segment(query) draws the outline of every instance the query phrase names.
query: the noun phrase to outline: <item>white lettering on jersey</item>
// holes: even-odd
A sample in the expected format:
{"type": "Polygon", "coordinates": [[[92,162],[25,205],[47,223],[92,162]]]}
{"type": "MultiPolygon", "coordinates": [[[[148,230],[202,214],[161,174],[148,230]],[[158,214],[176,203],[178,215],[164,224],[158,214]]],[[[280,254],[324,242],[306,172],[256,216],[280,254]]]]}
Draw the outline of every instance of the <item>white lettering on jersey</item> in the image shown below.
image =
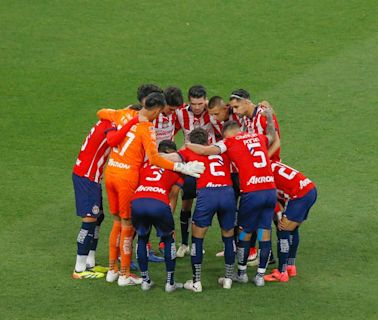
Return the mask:
{"type": "Polygon", "coordinates": [[[113,159],[110,159],[108,163],[108,166],[112,167],[116,167],[122,169],[130,169],[130,166],[127,164],[122,163],[118,162],[113,159]]]}
{"type": "Polygon", "coordinates": [[[270,183],[274,182],[274,177],[272,176],[262,176],[260,177],[252,176],[247,183],[247,185],[256,184],[266,183],[270,183]]]}
{"type": "Polygon", "coordinates": [[[159,193],[163,195],[167,194],[166,193],[166,190],[162,189],[163,188],[147,186],[140,185],[136,190],[136,192],[152,192],[159,193]]]}
{"type": "Polygon", "coordinates": [[[307,178],[305,180],[301,180],[300,183],[300,188],[301,190],[311,183],[311,180],[307,178]]]}

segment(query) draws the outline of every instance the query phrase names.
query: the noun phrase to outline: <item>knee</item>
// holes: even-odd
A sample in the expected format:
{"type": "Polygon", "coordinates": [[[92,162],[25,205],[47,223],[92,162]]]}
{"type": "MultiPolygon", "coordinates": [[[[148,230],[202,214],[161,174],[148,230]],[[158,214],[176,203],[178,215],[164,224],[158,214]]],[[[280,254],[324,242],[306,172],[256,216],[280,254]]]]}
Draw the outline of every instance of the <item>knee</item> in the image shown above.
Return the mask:
{"type": "Polygon", "coordinates": [[[233,237],[234,235],[234,230],[233,228],[229,230],[223,230],[222,228],[222,236],[225,237],[233,237]]]}

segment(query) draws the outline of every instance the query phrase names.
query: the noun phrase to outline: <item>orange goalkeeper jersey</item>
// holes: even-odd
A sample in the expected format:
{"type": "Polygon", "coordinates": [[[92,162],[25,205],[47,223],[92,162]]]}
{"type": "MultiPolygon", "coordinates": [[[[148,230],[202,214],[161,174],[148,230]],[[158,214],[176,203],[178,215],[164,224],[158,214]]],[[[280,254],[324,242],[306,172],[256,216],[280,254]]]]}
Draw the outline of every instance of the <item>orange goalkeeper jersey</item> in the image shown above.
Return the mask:
{"type": "MultiPolygon", "coordinates": [[[[142,122],[132,126],[132,127],[121,144],[111,150],[106,170],[107,174],[111,173],[119,177],[127,178],[129,180],[139,179],[139,170],[143,164],[146,157],[148,158],[150,163],[165,169],[173,170],[174,163],[160,156],[157,149],[156,138],[153,124],[150,122],[142,122]]],[[[116,110],[103,109],[98,112],[98,116],[103,119],[106,119],[114,122],[117,124],[123,124],[132,119],[137,113],[137,111],[128,109],[116,110]]]]}

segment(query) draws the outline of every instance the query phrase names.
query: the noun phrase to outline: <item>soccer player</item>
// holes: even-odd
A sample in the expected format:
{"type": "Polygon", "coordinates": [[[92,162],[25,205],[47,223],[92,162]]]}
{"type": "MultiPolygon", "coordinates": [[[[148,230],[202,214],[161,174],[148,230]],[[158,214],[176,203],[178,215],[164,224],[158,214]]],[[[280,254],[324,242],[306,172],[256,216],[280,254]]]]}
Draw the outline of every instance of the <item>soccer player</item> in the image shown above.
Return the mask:
{"type": "MultiPolygon", "coordinates": [[[[139,112],[138,117],[147,121],[141,122],[133,126],[123,141],[117,148],[113,148],[110,155],[107,167],[105,171],[105,179],[108,196],[110,210],[114,218],[113,226],[110,237],[109,269],[106,280],[111,283],[118,279],[118,285],[123,286],[140,284],[143,280],[130,273],[130,268],[134,230],[131,223],[131,217],[130,202],[135,190],[138,187],[139,171],[147,155],[150,163],[166,169],[172,170],[197,177],[204,169],[203,164],[193,163],[174,163],[164,158],[158,154],[154,129],[152,121],[157,118],[159,114],[166,104],[165,98],[162,93],[153,92],[147,96],[143,107],[139,112]],[[118,246],[121,250],[121,269],[119,274],[117,265],[118,251],[118,246]]],[[[134,110],[124,110],[117,110],[105,111],[98,115],[105,117],[108,116],[108,119],[118,123],[128,116],[125,112],[134,110]]]]}
{"type": "Polygon", "coordinates": [[[314,183],[300,172],[280,162],[272,162],[271,166],[276,184],[278,196],[285,204],[283,211],[284,215],[278,220],[277,231],[278,242],[277,249],[279,260],[278,269],[273,269],[272,273],[264,277],[266,281],[273,281],[286,282],[289,280],[289,276],[293,277],[297,275],[295,261],[297,251],[299,243],[299,228],[302,222],[306,220],[308,215],[309,211],[316,201],[317,195],[316,187],[314,183]]]}
{"type": "MultiPolygon", "coordinates": [[[[173,186],[177,184],[182,185],[183,181],[180,175],[175,172],[152,165],[146,162],[140,171],[140,176],[139,185],[135,192],[131,202],[132,212],[132,222],[138,236],[137,255],[143,281],[141,285],[141,290],[148,290],[152,287],[153,283],[150,278],[148,270],[148,262],[146,244],[148,243],[152,225],[156,228],[157,234],[162,240],[164,244],[164,253],[167,275],[165,287],[165,292],[171,292],[184,286],[180,283],[176,283],[174,277],[176,252],[175,241],[173,237],[174,229],[174,221],[169,202],[169,195],[173,186]]],[[[170,153],[178,151],[175,144],[172,140],[164,140],[160,142],[158,149],[159,153],[170,153]]]]}
{"type": "MultiPolygon", "coordinates": [[[[183,131],[185,142],[189,142],[189,133],[196,128],[200,127],[206,130],[209,135],[209,142],[212,143],[216,141],[214,131],[207,108],[206,89],[201,85],[195,85],[190,88],[188,93],[189,105],[179,109],[176,112],[177,116],[176,127],[176,131],[181,130],[183,131]]],[[[196,196],[196,180],[190,177],[185,177],[185,180],[183,188],[182,203],[182,208],[180,214],[181,238],[182,239],[181,244],[177,251],[177,257],[181,258],[189,254],[189,246],[188,246],[191,211],[193,200],[196,196]]]]}
{"type": "MultiPolygon", "coordinates": [[[[230,106],[237,115],[241,118],[243,126],[243,131],[258,134],[267,134],[267,120],[263,110],[267,107],[271,108],[270,104],[266,101],[261,102],[260,104],[256,105],[251,101],[249,92],[243,89],[239,89],[232,92],[230,96],[229,103],[230,106]]],[[[278,122],[275,114],[273,114],[273,118],[276,131],[274,142],[269,146],[268,153],[270,159],[274,161],[280,161],[280,132],[278,122]]],[[[257,234],[253,233],[251,240],[251,247],[248,259],[249,263],[247,264],[252,266],[257,263],[257,251],[255,246],[257,234]]],[[[270,264],[275,263],[273,253],[270,258],[270,264]]]]}
{"type": "MultiPolygon", "coordinates": [[[[217,213],[218,219],[221,229],[225,250],[225,275],[222,282],[223,288],[230,289],[232,285],[232,278],[234,274],[235,251],[234,232],[234,226],[236,215],[236,201],[231,179],[230,168],[230,160],[226,154],[220,155],[211,155],[207,156],[199,155],[189,149],[179,150],[179,154],[183,157],[185,161],[199,161],[205,163],[205,171],[197,181],[197,200],[193,216],[192,233],[191,262],[192,266],[193,278],[185,283],[184,287],[195,292],[202,292],[201,275],[203,252],[203,242],[207,231],[212,222],[214,214],[217,213]]],[[[189,137],[191,143],[207,146],[209,141],[207,131],[201,128],[196,128],[190,133],[189,137]]]]}
{"type": "MultiPolygon", "coordinates": [[[[204,146],[188,143],[187,147],[197,153],[204,155],[210,155],[221,154],[226,152],[230,159],[236,166],[239,172],[241,196],[238,213],[238,225],[240,229],[238,245],[237,244],[238,267],[238,274],[235,280],[242,283],[248,283],[247,268],[247,260],[249,253],[251,236],[252,232],[257,230],[258,234],[260,259],[258,268],[255,276],[254,281],[257,286],[264,286],[264,276],[271,251],[271,224],[276,203],[276,192],[273,175],[270,166],[270,161],[268,155],[268,145],[274,141],[275,133],[274,125],[271,112],[267,109],[265,112],[268,120],[268,130],[267,135],[242,133],[237,122],[229,121],[223,126],[223,135],[225,139],[212,146],[204,146]]],[[[222,282],[223,278],[218,280],[222,282]]]]}
{"type": "Polygon", "coordinates": [[[138,119],[133,119],[117,132],[115,127],[109,120],[100,120],[92,127],[81,148],[74,167],[72,176],[75,194],[77,215],[82,218],[82,225],[77,238],[77,255],[75,268],[72,277],[76,279],[93,278],[101,278],[108,269],[97,265],[96,267],[95,254],[99,236],[100,226],[104,218],[102,203],[102,194],[101,183],[103,168],[108,158],[111,147],[116,145],[124,139],[126,133],[132,126],[138,122],[138,119]]]}

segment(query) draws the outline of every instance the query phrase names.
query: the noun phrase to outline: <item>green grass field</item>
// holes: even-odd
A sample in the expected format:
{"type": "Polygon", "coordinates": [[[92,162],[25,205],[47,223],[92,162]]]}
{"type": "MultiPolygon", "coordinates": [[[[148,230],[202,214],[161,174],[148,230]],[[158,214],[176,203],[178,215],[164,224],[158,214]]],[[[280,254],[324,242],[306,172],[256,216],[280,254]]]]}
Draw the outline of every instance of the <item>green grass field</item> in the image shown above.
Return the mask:
{"type": "MultiPolygon", "coordinates": [[[[47,1],[3,0],[0,4],[0,93],[1,118],[0,163],[2,169],[0,247],[0,319],[220,319],[247,318],[262,319],[377,319],[378,267],[376,196],[378,183],[377,162],[378,8],[375,0],[231,1],[47,1]],[[207,237],[203,276],[204,293],[195,295],[184,291],[168,295],[163,292],[164,265],[152,265],[152,277],[158,286],[146,294],[137,287],[123,288],[100,281],[74,281],[70,277],[74,264],[79,219],[75,215],[71,170],[84,137],[96,119],[96,110],[103,106],[120,107],[136,101],[136,87],[145,82],[156,82],[162,86],[177,85],[186,91],[191,84],[200,83],[206,86],[210,95],[217,94],[227,97],[231,90],[241,87],[249,88],[255,101],[266,99],[272,102],[278,115],[282,133],[282,157],[284,162],[302,171],[318,184],[319,199],[302,231],[298,260],[299,276],[286,284],[269,284],[264,288],[236,284],[230,292],[220,288],[215,280],[223,273],[223,260],[214,257],[221,245],[218,225],[214,225],[207,237]]],[[[104,221],[98,254],[99,262],[106,264],[108,236],[111,220],[104,221]]],[[[177,280],[184,281],[191,277],[190,260],[186,258],[177,262],[177,280]]]]}

